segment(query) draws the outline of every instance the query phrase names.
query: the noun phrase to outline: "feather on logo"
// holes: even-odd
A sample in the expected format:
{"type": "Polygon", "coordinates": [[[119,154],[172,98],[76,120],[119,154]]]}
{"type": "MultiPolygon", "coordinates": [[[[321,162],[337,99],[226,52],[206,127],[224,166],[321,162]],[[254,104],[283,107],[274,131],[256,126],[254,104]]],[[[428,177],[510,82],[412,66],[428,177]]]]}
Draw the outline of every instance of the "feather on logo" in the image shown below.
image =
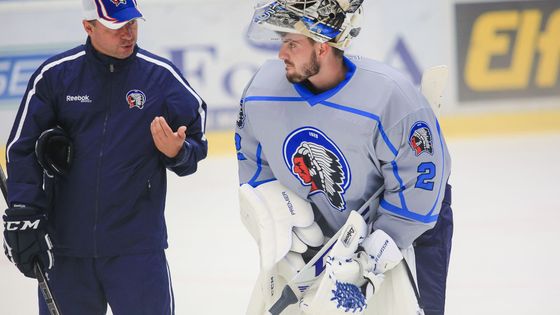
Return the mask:
{"type": "Polygon", "coordinates": [[[410,132],[408,141],[410,146],[413,150],[417,156],[425,152],[429,154],[433,154],[433,149],[432,134],[428,125],[424,121],[420,121],[415,123],[412,127],[410,132]]]}
{"type": "Polygon", "coordinates": [[[126,98],[129,108],[133,108],[135,107],[139,109],[143,109],[144,105],[146,102],[146,96],[142,91],[138,90],[132,90],[127,93],[126,98]]]}

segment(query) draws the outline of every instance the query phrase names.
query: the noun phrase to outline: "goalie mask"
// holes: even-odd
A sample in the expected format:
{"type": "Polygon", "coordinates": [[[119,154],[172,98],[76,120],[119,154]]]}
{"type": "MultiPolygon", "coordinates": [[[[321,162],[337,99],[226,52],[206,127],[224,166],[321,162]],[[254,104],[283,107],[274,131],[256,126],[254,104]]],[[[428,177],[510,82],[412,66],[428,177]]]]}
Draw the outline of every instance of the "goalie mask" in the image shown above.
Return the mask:
{"type": "Polygon", "coordinates": [[[249,31],[249,38],[259,41],[268,40],[280,40],[282,33],[295,33],[304,35],[320,43],[327,43],[333,47],[343,50],[348,47],[352,39],[358,35],[360,31],[359,25],[362,14],[362,0],[279,0],[262,2],[256,7],[249,31]]]}
{"type": "Polygon", "coordinates": [[[38,162],[44,170],[48,176],[60,175],[64,175],[69,171],[73,156],[73,145],[71,140],[65,131],[59,127],[54,127],[56,128],[49,129],[43,132],[38,139],[35,146],[35,151],[38,162]]]}

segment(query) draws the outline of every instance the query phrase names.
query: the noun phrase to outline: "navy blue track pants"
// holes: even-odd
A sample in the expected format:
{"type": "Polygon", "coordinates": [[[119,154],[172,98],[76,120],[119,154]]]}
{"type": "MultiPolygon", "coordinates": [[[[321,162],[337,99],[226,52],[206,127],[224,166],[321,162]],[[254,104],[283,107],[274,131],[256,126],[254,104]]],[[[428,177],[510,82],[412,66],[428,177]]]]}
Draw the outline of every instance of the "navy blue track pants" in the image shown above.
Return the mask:
{"type": "MultiPolygon", "coordinates": [[[[154,253],[118,256],[114,257],[90,258],[56,256],[53,270],[48,272],[49,284],[62,314],[98,315],[106,314],[108,303],[114,315],[145,314],[174,314],[174,301],[170,275],[164,251],[162,250],[154,253]]],[[[49,315],[48,310],[41,294],[39,292],[39,307],[41,315],[49,315]]]]}

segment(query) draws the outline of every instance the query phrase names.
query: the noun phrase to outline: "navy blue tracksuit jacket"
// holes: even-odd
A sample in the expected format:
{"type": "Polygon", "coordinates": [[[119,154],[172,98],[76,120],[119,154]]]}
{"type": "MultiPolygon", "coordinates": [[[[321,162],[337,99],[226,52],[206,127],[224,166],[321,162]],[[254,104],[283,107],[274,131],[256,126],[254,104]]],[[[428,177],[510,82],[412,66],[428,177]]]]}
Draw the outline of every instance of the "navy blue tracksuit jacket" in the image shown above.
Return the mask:
{"type": "Polygon", "coordinates": [[[206,104],[193,90],[177,69],[168,61],[137,47],[129,58],[120,60],[97,54],[89,40],[85,44],[51,58],[38,68],[30,80],[7,143],[9,202],[34,206],[47,211],[56,255],[81,257],[99,257],[143,253],[167,248],[167,235],[164,214],[166,191],[166,168],[181,176],[195,172],[198,162],[207,156],[207,142],[205,136],[206,104]],[[69,175],[56,179],[52,203],[43,190],[43,175],[35,156],[34,145],[41,132],[58,125],[68,132],[74,143],[75,153],[69,175]],[[155,116],[163,116],[174,131],[181,125],[187,126],[187,139],[177,157],[170,160],[156,149],[150,131],[150,124],[155,116]]]}

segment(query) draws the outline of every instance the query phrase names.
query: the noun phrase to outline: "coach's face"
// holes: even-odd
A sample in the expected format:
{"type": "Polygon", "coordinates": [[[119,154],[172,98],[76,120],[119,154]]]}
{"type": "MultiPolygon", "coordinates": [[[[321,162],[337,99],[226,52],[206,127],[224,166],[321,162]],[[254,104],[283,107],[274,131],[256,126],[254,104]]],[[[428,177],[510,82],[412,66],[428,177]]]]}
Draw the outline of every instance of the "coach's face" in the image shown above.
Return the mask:
{"type": "Polygon", "coordinates": [[[137,41],[138,25],[137,20],[133,20],[116,30],[110,29],[96,21],[83,21],[84,28],[91,39],[92,44],[97,51],[109,56],[120,59],[124,59],[130,56],[133,52],[137,41]]]}
{"type": "Polygon", "coordinates": [[[298,83],[304,81],[310,77],[315,75],[320,71],[320,66],[317,59],[318,55],[318,49],[320,49],[320,44],[313,41],[304,35],[288,33],[282,36],[282,44],[278,56],[285,64],[286,76],[289,81],[293,83],[298,83]]]}

